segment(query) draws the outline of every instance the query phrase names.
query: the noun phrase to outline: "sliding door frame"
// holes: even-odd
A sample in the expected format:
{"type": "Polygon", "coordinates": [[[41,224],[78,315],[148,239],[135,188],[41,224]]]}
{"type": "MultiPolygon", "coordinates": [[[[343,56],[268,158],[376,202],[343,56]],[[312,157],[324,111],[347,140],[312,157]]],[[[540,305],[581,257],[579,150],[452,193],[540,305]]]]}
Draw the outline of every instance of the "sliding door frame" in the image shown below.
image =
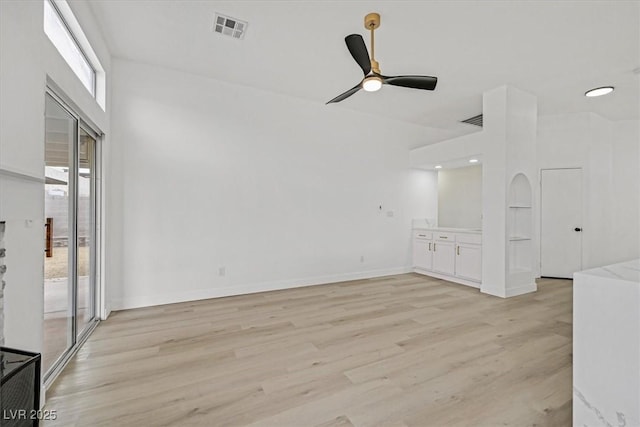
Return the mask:
{"type": "Polygon", "coordinates": [[[72,314],[71,331],[73,345],[53,364],[49,371],[43,373],[43,382],[45,389],[49,387],[99,323],[104,304],[102,299],[104,282],[102,278],[101,260],[103,231],[101,226],[102,206],[102,132],[77,109],[72,107],[73,103],[69,101],[48,84],[44,96],[50,96],[56,102],[69,114],[76,119],[75,139],[73,149],[70,155],[69,183],[70,187],[69,202],[69,239],[68,256],[71,261],[68,277],[70,285],[72,314]],[[91,242],[90,273],[89,281],[94,283],[90,288],[93,318],[88,326],[78,336],[78,196],[79,150],[81,129],[95,139],[94,163],[95,167],[91,184],[91,207],[92,215],[90,227],[91,242]]]}

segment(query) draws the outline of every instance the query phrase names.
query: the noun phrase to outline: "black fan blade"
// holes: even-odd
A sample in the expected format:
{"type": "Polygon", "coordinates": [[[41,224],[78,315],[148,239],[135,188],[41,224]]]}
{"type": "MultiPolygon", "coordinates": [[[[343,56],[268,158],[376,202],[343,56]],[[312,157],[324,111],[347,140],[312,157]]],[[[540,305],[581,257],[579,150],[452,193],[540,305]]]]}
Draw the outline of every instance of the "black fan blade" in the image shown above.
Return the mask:
{"type": "Polygon", "coordinates": [[[383,83],[398,86],[417,89],[430,90],[434,90],[436,86],[437,82],[437,77],[427,76],[383,76],[383,83]]]}
{"type": "Polygon", "coordinates": [[[362,86],[360,82],[359,84],[350,89],[334,98],[326,103],[326,104],[339,102],[349,97],[361,89],[362,86]]]}
{"type": "Polygon", "coordinates": [[[356,61],[363,71],[365,76],[370,73],[371,69],[371,64],[367,48],[363,39],[361,35],[357,34],[352,34],[345,37],[345,41],[349,51],[354,59],[356,61]]]}

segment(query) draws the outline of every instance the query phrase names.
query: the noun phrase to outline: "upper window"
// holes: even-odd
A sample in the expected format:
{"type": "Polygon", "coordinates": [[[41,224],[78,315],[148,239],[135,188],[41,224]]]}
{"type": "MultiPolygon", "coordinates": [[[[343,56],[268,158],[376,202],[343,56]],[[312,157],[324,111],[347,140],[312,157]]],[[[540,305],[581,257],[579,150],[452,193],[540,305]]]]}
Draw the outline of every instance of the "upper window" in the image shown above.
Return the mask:
{"type": "Polygon", "coordinates": [[[84,85],[95,98],[96,95],[96,71],[81,48],[76,38],[63,18],[59,10],[51,0],[44,0],[44,30],[48,37],[68,64],[84,85]]]}

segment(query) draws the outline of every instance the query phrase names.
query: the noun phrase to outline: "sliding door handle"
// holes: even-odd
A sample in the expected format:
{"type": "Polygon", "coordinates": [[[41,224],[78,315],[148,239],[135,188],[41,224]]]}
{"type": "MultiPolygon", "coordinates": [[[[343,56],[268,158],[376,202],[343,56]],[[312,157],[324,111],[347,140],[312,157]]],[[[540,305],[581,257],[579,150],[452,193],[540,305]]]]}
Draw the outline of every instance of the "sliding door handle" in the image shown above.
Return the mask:
{"type": "Polygon", "coordinates": [[[53,245],[52,247],[53,233],[53,218],[46,218],[45,229],[45,253],[46,257],[52,257],[53,255],[52,251],[53,245]]]}
{"type": "Polygon", "coordinates": [[[581,232],[582,230],[582,228],[578,227],[574,228],[574,231],[577,232],[581,232]]]}

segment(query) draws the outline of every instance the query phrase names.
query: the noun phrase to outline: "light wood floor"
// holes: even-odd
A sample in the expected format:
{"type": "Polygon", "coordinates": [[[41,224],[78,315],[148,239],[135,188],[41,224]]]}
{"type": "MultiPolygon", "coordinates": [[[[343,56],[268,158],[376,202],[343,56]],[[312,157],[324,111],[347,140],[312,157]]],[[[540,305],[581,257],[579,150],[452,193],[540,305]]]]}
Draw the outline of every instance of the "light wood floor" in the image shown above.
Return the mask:
{"type": "Polygon", "coordinates": [[[506,300],[482,294],[471,288],[413,274],[395,276],[116,312],[101,324],[47,393],[47,409],[57,411],[58,420],[44,425],[115,426],[229,426],[233,425],[288,426],[571,426],[572,354],[572,281],[539,280],[539,292],[506,300]]]}

